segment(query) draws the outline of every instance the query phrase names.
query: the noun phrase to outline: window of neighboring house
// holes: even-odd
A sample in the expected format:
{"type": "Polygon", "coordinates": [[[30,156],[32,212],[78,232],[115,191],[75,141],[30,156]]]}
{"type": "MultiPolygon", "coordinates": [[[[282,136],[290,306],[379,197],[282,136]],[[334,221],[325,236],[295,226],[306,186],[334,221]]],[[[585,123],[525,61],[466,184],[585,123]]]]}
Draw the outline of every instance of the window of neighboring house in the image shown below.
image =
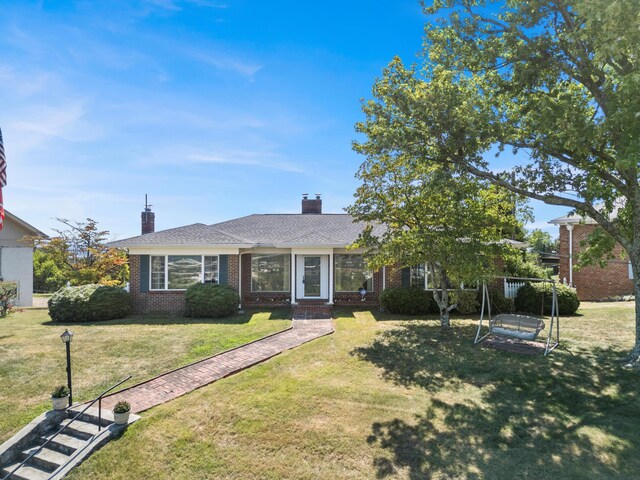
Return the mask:
{"type": "Polygon", "coordinates": [[[183,290],[192,285],[199,282],[210,283],[218,283],[218,256],[186,255],[167,255],[163,256],[151,256],[151,290],[183,290]]]}
{"type": "Polygon", "coordinates": [[[373,291],[373,272],[367,268],[362,254],[338,254],[334,256],[335,288],[335,292],[358,292],[361,288],[365,288],[367,292],[373,291]]]}
{"type": "MultiPolygon", "coordinates": [[[[426,264],[418,264],[410,268],[410,286],[425,288],[427,290],[432,290],[435,288],[439,288],[440,284],[440,279],[436,270],[435,282],[430,270],[426,266],[426,264]]],[[[460,289],[475,289],[479,288],[479,283],[476,281],[468,281],[460,284],[460,289]]]]}
{"type": "Polygon", "coordinates": [[[428,275],[424,264],[418,264],[410,268],[410,286],[415,287],[426,288],[426,281],[428,275]]]}
{"type": "Polygon", "coordinates": [[[253,254],[251,257],[251,288],[252,292],[290,292],[291,255],[287,254],[253,254]]]}

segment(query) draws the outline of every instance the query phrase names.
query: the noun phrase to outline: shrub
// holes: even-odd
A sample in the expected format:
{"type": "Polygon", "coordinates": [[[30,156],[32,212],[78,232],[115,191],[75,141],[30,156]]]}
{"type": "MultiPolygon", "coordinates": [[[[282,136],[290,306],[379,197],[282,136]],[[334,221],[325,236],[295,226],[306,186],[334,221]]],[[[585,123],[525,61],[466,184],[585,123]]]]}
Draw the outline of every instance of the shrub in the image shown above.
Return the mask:
{"type": "MultiPolygon", "coordinates": [[[[514,311],[514,304],[513,299],[505,298],[503,291],[496,289],[489,288],[489,295],[491,307],[491,314],[509,313],[514,311]]],[[[482,289],[480,289],[477,294],[477,299],[479,306],[478,308],[481,308],[482,303],[482,289]]]]}
{"type": "Polygon", "coordinates": [[[48,301],[49,314],[53,321],[64,322],[72,322],[97,321],[123,318],[131,312],[131,303],[130,294],[121,288],[93,284],[74,287],[65,287],[57,291],[48,301]]]}
{"type": "Polygon", "coordinates": [[[429,313],[435,313],[439,311],[432,292],[415,287],[406,288],[402,287],[386,288],[380,295],[380,302],[382,307],[387,311],[391,313],[398,314],[413,315],[429,313]]]}
{"type": "Polygon", "coordinates": [[[205,318],[218,318],[230,316],[236,312],[239,302],[239,296],[232,288],[226,285],[218,285],[197,283],[187,288],[185,296],[186,315],[190,317],[205,318]]]}
{"type": "Polygon", "coordinates": [[[113,413],[125,413],[130,411],[131,409],[129,402],[125,401],[118,401],[115,405],[113,409],[113,413]]]}
{"type": "MultiPolygon", "coordinates": [[[[548,283],[527,283],[518,290],[514,303],[517,311],[539,315],[541,312],[541,308],[544,302],[544,315],[551,315],[552,299],[552,286],[548,283]]],[[[561,284],[556,285],[558,300],[559,315],[574,315],[580,304],[575,289],[569,287],[561,284]]]]}
{"type": "Polygon", "coordinates": [[[60,385],[55,387],[53,391],[51,393],[51,398],[63,398],[69,395],[71,393],[66,385],[60,385]]]}
{"type": "Polygon", "coordinates": [[[451,304],[456,303],[456,311],[461,314],[472,314],[478,312],[480,304],[478,300],[478,294],[476,290],[461,290],[461,289],[451,293],[451,304]]]}
{"type": "Polygon", "coordinates": [[[14,282],[0,282],[0,318],[3,318],[10,314],[12,310],[13,304],[17,296],[17,284],[14,282]]]}

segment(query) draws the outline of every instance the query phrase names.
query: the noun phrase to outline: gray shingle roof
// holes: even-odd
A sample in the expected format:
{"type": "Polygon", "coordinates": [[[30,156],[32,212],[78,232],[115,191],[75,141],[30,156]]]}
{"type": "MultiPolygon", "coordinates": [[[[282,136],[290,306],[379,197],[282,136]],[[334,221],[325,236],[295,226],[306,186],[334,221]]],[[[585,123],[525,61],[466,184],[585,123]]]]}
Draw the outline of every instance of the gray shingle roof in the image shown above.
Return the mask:
{"type": "MultiPolygon", "coordinates": [[[[355,241],[364,228],[364,223],[354,223],[351,216],[344,214],[255,214],[212,225],[196,224],[176,228],[111,242],[110,246],[120,248],[154,246],[235,246],[242,248],[259,247],[272,247],[276,246],[285,248],[310,246],[319,247],[336,247],[349,245],[355,241]]],[[[376,227],[376,233],[382,233],[382,227],[376,227]]]]}

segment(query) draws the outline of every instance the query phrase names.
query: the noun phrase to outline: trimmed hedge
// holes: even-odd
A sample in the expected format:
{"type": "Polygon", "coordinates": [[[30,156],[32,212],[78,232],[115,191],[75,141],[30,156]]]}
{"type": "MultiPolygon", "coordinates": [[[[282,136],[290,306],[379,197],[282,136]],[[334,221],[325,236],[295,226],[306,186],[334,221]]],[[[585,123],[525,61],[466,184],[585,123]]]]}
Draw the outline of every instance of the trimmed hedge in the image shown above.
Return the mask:
{"type": "MultiPolygon", "coordinates": [[[[544,299],[544,315],[551,315],[552,299],[552,286],[548,283],[527,283],[520,288],[516,295],[514,303],[516,311],[538,315],[541,313],[541,309],[544,299]]],[[[574,315],[580,304],[576,292],[576,290],[565,285],[557,284],[558,306],[560,315],[574,315]]]]}
{"type": "Polygon", "coordinates": [[[237,292],[227,285],[220,285],[197,283],[187,288],[185,295],[186,316],[190,317],[203,318],[219,318],[231,316],[238,310],[239,298],[237,292]]]}
{"type": "Polygon", "coordinates": [[[381,305],[386,311],[396,314],[413,315],[429,313],[437,313],[439,310],[433,297],[433,293],[417,287],[394,287],[385,289],[380,296],[380,301],[381,305]]]}
{"type": "Polygon", "coordinates": [[[84,322],[108,320],[122,318],[131,313],[131,299],[130,294],[120,287],[106,286],[93,284],[73,287],[64,287],[56,292],[48,301],[49,314],[53,321],[60,322],[84,322]]]}
{"type": "MultiPolygon", "coordinates": [[[[506,298],[501,290],[493,288],[489,288],[489,295],[491,307],[491,311],[492,315],[503,313],[510,313],[514,311],[514,303],[513,299],[506,298]]],[[[478,306],[479,304],[478,310],[479,312],[482,304],[482,292],[483,294],[482,288],[477,291],[478,306]]]]}

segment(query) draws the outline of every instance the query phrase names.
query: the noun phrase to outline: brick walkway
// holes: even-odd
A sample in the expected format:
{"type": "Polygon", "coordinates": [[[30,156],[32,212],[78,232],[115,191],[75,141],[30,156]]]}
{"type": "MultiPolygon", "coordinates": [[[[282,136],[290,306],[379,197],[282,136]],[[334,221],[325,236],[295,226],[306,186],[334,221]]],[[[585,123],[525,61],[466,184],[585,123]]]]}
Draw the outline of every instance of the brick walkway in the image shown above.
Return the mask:
{"type": "Polygon", "coordinates": [[[291,329],[255,341],[167,373],[115,393],[104,398],[102,402],[103,407],[111,409],[119,399],[128,401],[132,407],[132,412],[137,413],[166,402],[273,357],[286,350],[294,348],[315,339],[333,333],[332,320],[294,320],[291,329]]]}

